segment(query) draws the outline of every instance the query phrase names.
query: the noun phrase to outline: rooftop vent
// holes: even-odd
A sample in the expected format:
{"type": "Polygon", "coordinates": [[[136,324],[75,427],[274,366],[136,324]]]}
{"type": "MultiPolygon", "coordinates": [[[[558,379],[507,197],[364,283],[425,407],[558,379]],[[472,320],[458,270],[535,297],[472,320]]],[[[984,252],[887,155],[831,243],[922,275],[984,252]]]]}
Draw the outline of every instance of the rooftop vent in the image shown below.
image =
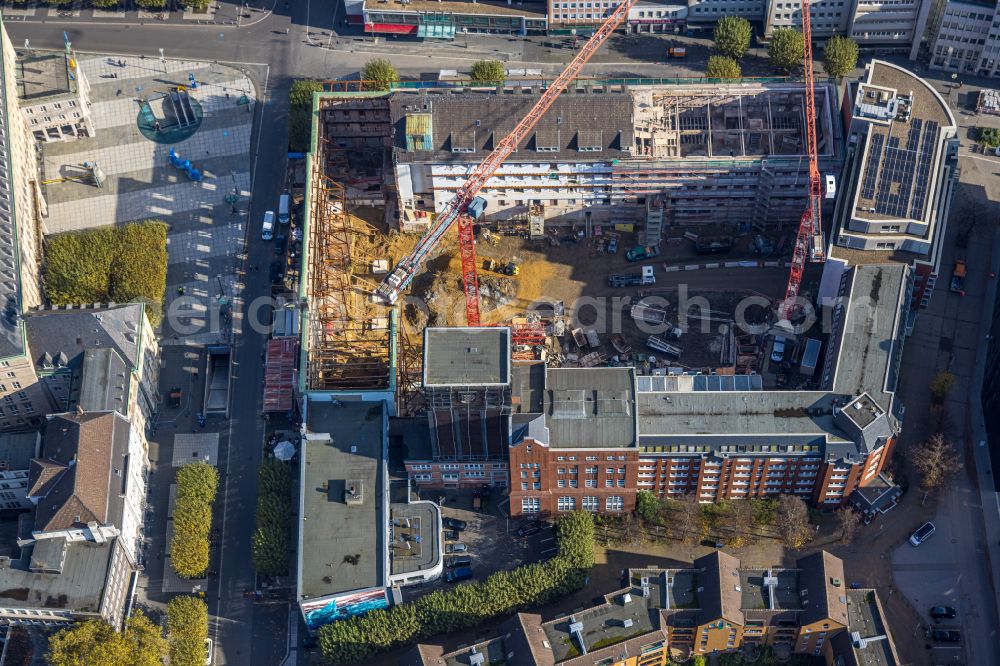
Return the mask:
{"type": "Polygon", "coordinates": [[[363,502],[363,484],[361,480],[347,480],[345,486],[344,500],[347,505],[361,505],[363,502]]]}

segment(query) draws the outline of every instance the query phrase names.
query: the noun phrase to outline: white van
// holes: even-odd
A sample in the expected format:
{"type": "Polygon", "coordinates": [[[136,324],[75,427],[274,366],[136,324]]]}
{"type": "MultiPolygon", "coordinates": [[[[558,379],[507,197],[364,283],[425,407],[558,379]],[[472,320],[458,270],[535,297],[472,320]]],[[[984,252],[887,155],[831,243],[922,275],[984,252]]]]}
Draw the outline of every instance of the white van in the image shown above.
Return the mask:
{"type": "Polygon", "coordinates": [[[262,239],[266,241],[272,240],[274,231],[274,211],[265,211],[263,218],[261,236],[262,239]]]}
{"type": "Polygon", "coordinates": [[[279,203],[278,220],[281,225],[287,225],[290,221],[290,195],[284,194],[279,197],[279,203]]]}

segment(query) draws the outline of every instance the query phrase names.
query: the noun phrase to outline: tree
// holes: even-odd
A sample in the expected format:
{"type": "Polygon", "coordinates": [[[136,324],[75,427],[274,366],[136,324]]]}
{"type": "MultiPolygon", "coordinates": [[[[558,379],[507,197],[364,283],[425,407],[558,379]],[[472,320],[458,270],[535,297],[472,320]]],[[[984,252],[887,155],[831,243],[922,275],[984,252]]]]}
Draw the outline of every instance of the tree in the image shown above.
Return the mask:
{"type": "Polygon", "coordinates": [[[155,10],[156,9],[163,9],[166,5],[166,0],[137,0],[137,5],[145,9],[155,10]]]}
{"type": "Polygon", "coordinates": [[[361,72],[362,80],[366,82],[366,89],[371,90],[390,90],[390,84],[398,81],[399,77],[397,72],[391,62],[387,59],[373,59],[366,62],[361,72]]]}
{"type": "Polygon", "coordinates": [[[312,113],[313,95],[317,92],[322,92],[323,88],[321,81],[307,79],[300,79],[293,82],[290,88],[289,95],[290,108],[289,113],[289,151],[294,152],[306,152],[310,147],[310,140],[312,128],[312,113]]]}
{"type": "Polygon", "coordinates": [[[857,514],[849,507],[845,506],[837,510],[836,515],[837,521],[841,531],[841,543],[846,544],[850,543],[853,539],[859,527],[859,522],[857,514]]]}
{"type": "Polygon", "coordinates": [[[709,58],[706,69],[706,77],[710,78],[731,79],[741,78],[741,69],[737,61],[729,57],[713,55],[709,58]]]}
{"type": "Polygon", "coordinates": [[[800,548],[810,540],[813,530],[809,521],[808,507],[802,499],[793,495],[782,494],[778,498],[776,512],[776,520],[782,541],[789,547],[796,549],[800,548]]]}
{"type": "Polygon", "coordinates": [[[701,655],[694,655],[691,662],[693,666],[706,666],[706,660],[705,656],[701,655]]]}
{"type": "Polygon", "coordinates": [[[976,142],[987,148],[995,148],[1000,147],[1000,129],[996,128],[978,127],[976,134],[977,137],[976,142]]]}
{"type": "Polygon", "coordinates": [[[638,491],[636,499],[636,512],[643,521],[650,525],[662,525],[663,521],[659,499],[653,493],[646,491],[638,491]]]}
{"type": "Polygon", "coordinates": [[[208,636],[208,612],[206,603],[195,596],[179,596],[170,600],[167,606],[167,624],[170,662],[171,666],[203,666],[205,657],[205,640],[208,636]]]}
{"type": "Polygon", "coordinates": [[[112,8],[117,6],[120,2],[120,0],[90,0],[91,5],[98,8],[112,8]]]}
{"type": "Polygon", "coordinates": [[[47,662],[52,666],[76,666],[80,664],[91,664],[97,666],[160,666],[167,653],[167,645],[160,632],[160,628],[140,611],[136,609],[126,623],[125,629],[120,633],[102,620],[89,620],[61,630],[50,638],[47,662]]]}
{"type": "Polygon", "coordinates": [[[752,29],[748,19],[736,16],[724,16],[717,22],[714,32],[715,49],[721,54],[734,60],[739,60],[744,56],[749,46],[752,35],[752,29]]]}
{"type": "Polygon", "coordinates": [[[730,534],[727,542],[729,546],[737,548],[747,545],[753,540],[750,531],[753,524],[753,508],[747,500],[739,499],[726,502],[726,511],[721,518],[722,525],[730,534]]]}
{"type": "Polygon", "coordinates": [[[209,539],[212,523],[212,513],[211,506],[215,499],[218,487],[219,475],[216,468],[202,461],[198,461],[181,467],[177,473],[177,490],[173,522],[174,532],[170,544],[170,556],[173,567],[180,577],[195,578],[202,576],[208,568],[209,560],[209,539]]]}
{"type": "Polygon", "coordinates": [[[801,65],[804,54],[804,40],[801,32],[789,28],[775,29],[768,47],[768,55],[773,66],[777,69],[787,72],[792,72],[801,65]]]}
{"type": "Polygon", "coordinates": [[[853,71],[857,64],[859,52],[858,44],[848,37],[834,36],[828,40],[824,48],[824,67],[828,75],[833,76],[839,79],[853,71]]]}
{"type": "Polygon", "coordinates": [[[913,464],[922,475],[920,486],[926,496],[942,486],[957,472],[960,467],[954,445],[939,433],[914,448],[911,457],[913,464]]]}
{"type": "Polygon", "coordinates": [[[126,224],[119,227],[106,227],[79,232],[71,232],[47,237],[44,277],[46,295],[53,304],[62,305],[115,302],[120,303],[141,302],[146,305],[146,313],[154,328],[160,321],[166,281],[167,260],[166,241],[166,224],[152,220],[126,224]]]}
{"type": "Polygon", "coordinates": [[[954,375],[947,371],[942,371],[936,374],[930,385],[931,399],[932,403],[936,405],[943,405],[954,383],[955,379],[954,375]]]}
{"type": "Polygon", "coordinates": [[[504,63],[498,60],[479,60],[473,64],[471,71],[471,79],[476,82],[503,85],[506,80],[506,69],[504,63]]]}
{"type": "Polygon", "coordinates": [[[554,601],[582,588],[589,569],[594,563],[594,523],[591,514],[575,512],[559,518],[556,525],[558,555],[549,561],[525,565],[509,571],[496,572],[483,581],[437,590],[408,603],[397,605],[387,609],[376,609],[358,617],[343,619],[321,627],[319,633],[319,645],[326,660],[335,664],[358,663],[371,663],[375,654],[442,633],[452,633],[477,626],[492,618],[554,601]]]}
{"type": "Polygon", "coordinates": [[[288,556],[288,532],[290,527],[289,512],[291,481],[291,472],[289,464],[273,459],[264,462],[258,470],[258,494],[256,516],[256,524],[257,528],[252,536],[252,556],[255,568],[260,573],[266,575],[282,575],[287,572],[288,556]]]}
{"type": "Polygon", "coordinates": [[[673,536],[686,543],[696,543],[700,537],[700,519],[701,515],[698,503],[691,496],[685,496],[678,500],[671,500],[667,503],[667,507],[670,512],[670,517],[666,522],[673,536]]]}

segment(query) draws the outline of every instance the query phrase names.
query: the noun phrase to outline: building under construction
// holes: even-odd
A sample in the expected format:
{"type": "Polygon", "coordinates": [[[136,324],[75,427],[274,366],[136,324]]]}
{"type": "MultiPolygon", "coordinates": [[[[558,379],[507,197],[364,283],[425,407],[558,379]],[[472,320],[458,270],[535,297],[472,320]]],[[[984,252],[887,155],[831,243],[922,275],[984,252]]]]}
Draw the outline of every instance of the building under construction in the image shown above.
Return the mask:
{"type": "MultiPolygon", "coordinates": [[[[798,222],[807,188],[808,166],[805,144],[804,86],[783,81],[724,85],[635,85],[585,79],[559,97],[524,142],[479,194],[487,200],[486,214],[489,221],[526,217],[530,208],[540,209],[547,223],[646,222],[648,198],[657,197],[662,203],[663,226],[710,222],[753,223],[760,227],[798,222]]],[[[420,232],[453,195],[468,174],[518,122],[537,100],[541,88],[511,83],[501,89],[398,90],[378,98],[343,98],[327,103],[320,115],[328,142],[358,155],[351,158],[351,201],[384,200],[393,207],[401,229],[420,232]]],[[[818,143],[821,171],[833,171],[841,158],[842,128],[832,120],[836,91],[831,84],[817,87],[818,143]]]]}
{"type": "Polygon", "coordinates": [[[313,134],[314,146],[307,163],[306,220],[304,258],[306,270],[300,285],[300,298],[305,305],[303,332],[303,363],[300,388],[305,391],[367,394],[390,393],[395,390],[395,313],[373,301],[370,296],[384,269],[377,256],[370,252],[371,240],[379,233],[347,210],[348,189],[341,180],[350,173],[345,148],[327,140],[323,123],[313,134]]]}

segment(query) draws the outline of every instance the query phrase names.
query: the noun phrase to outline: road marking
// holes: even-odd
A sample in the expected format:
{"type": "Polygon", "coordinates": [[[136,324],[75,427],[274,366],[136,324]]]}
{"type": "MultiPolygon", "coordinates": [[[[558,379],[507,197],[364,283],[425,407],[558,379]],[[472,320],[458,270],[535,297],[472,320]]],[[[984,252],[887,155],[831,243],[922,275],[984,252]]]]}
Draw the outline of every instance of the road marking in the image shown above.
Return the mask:
{"type": "Polygon", "coordinates": [[[556,539],[552,538],[546,538],[548,539],[543,539],[539,542],[541,543],[544,543],[553,541],[556,539]]]}

